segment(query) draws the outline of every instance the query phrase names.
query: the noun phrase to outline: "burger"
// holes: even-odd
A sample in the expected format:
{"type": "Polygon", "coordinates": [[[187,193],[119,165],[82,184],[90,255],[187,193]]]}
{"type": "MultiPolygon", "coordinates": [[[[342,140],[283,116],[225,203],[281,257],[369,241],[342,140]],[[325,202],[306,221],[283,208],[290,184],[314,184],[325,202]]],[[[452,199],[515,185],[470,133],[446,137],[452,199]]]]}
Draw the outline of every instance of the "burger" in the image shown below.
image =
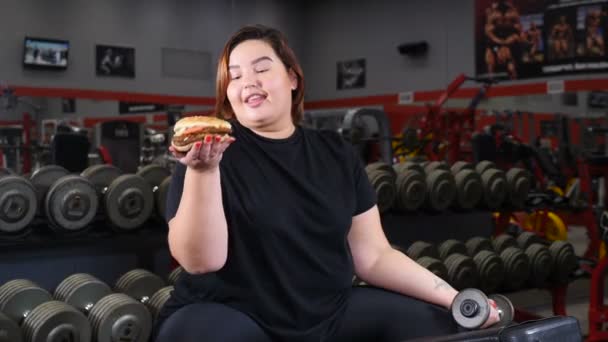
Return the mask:
{"type": "Polygon", "coordinates": [[[204,140],[207,135],[217,135],[226,136],[232,133],[232,128],[229,122],[215,117],[207,116],[192,116],[188,117],[185,117],[176,122],[174,128],[174,133],[171,144],[178,152],[188,152],[196,142],[204,140]]]}

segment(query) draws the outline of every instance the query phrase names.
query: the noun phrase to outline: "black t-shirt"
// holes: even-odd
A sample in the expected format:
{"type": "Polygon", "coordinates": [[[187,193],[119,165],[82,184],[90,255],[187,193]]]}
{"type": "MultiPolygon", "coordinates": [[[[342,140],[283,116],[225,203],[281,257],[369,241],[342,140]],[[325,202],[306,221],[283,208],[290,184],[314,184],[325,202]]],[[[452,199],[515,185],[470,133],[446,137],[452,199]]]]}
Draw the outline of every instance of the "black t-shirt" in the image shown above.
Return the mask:
{"type": "MultiPolygon", "coordinates": [[[[311,130],[297,126],[296,131],[287,139],[270,139],[261,136],[233,120],[233,136],[237,139],[225,152],[220,163],[221,185],[224,209],[228,227],[228,254],[225,266],[216,272],[199,275],[186,274],[178,281],[172,299],[173,307],[199,300],[223,303],[246,313],[274,338],[283,341],[320,341],[332,334],[352,288],[353,264],[347,239],[353,217],[371,208],[376,202],[375,193],[367,177],[362,162],[352,147],[335,132],[311,130]]],[[[166,216],[168,221],[175,216],[181,196],[186,168],[180,163],[174,173],[169,191],[166,216]]]]}

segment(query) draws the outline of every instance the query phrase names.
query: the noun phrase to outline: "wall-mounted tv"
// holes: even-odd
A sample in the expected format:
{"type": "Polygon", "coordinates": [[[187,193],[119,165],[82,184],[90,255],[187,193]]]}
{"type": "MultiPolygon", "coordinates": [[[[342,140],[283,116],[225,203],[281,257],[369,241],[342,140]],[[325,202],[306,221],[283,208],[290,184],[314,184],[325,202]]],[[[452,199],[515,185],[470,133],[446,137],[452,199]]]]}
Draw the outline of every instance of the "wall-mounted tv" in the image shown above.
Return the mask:
{"type": "Polygon", "coordinates": [[[25,37],[24,42],[23,65],[27,68],[49,69],[62,70],[66,69],[68,65],[69,41],[63,40],[43,38],[25,37]]]}

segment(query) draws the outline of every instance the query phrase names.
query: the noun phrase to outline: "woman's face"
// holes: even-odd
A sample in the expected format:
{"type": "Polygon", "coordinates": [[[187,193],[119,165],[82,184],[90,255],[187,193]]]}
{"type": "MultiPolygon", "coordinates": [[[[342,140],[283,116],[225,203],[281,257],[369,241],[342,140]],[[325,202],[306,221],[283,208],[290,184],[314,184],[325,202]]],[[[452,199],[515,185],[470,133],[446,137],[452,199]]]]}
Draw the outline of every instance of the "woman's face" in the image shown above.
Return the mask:
{"type": "Polygon", "coordinates": [[[288,72],[282,62],[269,44],[261,40],[247,40],[236,46],[232,51],[229,58],[229,81],[227,91],[228,99],[237,118],[244,125],[250,127],[258,127],[282,125],[291,122],[292,90],[296,89],[297,80],[293,72],[288,72]]]}

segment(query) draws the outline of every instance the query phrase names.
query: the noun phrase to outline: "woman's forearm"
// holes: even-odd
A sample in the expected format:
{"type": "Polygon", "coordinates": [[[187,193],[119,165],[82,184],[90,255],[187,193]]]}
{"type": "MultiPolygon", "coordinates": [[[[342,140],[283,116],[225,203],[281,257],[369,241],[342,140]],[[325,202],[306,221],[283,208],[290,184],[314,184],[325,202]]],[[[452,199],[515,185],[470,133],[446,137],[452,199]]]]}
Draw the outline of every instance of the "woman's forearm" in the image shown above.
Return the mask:
{"type": "Polygon", "coordinates": [[[227,256],[228,234],[222,199],[219,167],[209,171],[195,171],[188,168],[185,174],[183,190],[179,206],[176,215],[169,223],[169,245],[171,253],[184,269],[190,273],[204,273],[216,271],[224,266],[227,256]]]}
{"type": "Polygon", "coordinates": [[[450,307],[454,298],[458,292],[444,280],[438,277],[399,251],[392,248],[387,248],[378,258],[376,262],[363,274],[358,275],[362,280],[371,285],[380,287],[429,302],[446,308],[450,307]]]}

